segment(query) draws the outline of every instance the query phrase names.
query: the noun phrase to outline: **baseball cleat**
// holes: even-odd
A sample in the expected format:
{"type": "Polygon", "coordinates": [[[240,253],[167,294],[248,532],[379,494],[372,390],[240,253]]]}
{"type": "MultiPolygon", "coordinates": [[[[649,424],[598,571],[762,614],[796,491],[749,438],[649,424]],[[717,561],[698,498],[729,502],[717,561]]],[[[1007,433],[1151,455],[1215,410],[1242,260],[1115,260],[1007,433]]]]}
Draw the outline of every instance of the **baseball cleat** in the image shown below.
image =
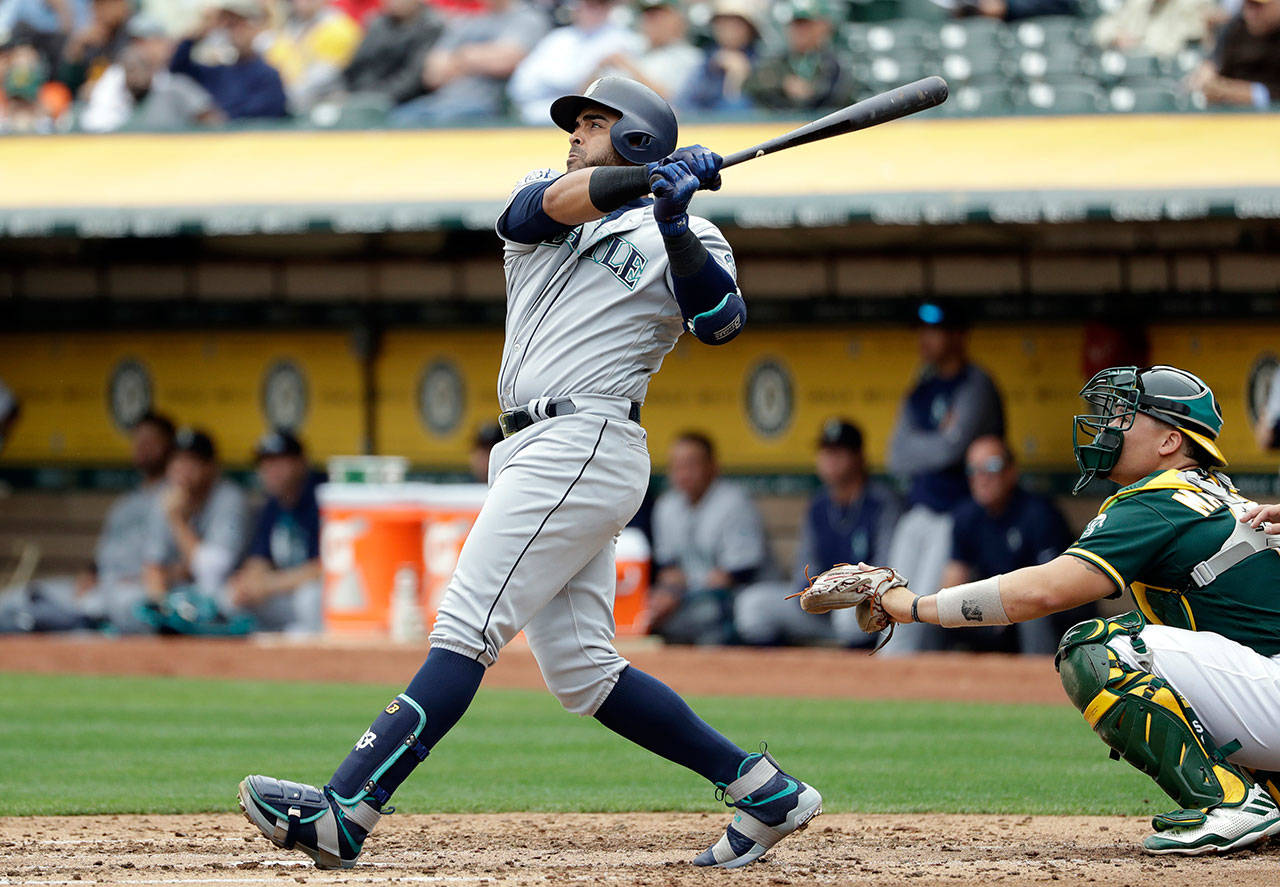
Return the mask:
{"type": "Polygon", "coordinates": [[[766,752],[748,756],[740,766],[738,778],[732,784],[720,786],[719,798],[729,798],[726,804],[737,808],[736,814],[717,843],[692,860],[695,865],[737,868],[755,862],[783,838],[806,827],[822,810],[822,798],[817,790],[781,771],[766,752]]]}
{"type": "Polygon", "coordinates": [[[1147,853],[1162,855],[1196,855],[1228,852],[1248,846],[1280,831],[1280,808],[1264,789],[1254,784],[1240,803],[1203,810],[1180,810],[1155,817],[1152,823],[1157,832],[1143,840],[1143,848],[1147,853]]]}
{"type": "Polygon", "coordinates": [[[244,816],[278,847],[304,852],[321,869],[351,868],[355,865],[365,838],[382,815],[364,801],[348,807],[338,804],[327,787],[323,790],[310,785],[253,774],[239,783],[239,806],[244,816]]]}

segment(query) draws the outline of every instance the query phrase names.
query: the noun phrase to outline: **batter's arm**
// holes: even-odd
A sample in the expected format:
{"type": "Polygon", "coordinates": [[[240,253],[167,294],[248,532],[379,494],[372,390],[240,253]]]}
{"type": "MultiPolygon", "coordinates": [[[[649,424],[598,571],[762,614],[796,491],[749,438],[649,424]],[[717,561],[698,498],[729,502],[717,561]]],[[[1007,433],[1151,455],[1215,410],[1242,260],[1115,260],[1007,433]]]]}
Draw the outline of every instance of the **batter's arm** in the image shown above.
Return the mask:
{"type": "Polygon", "coordinates": [[[542,209],[550,218],[563,225],[574,226],[599,219],[623,205],[650,193],[649,172],[647,165],[621,167],[594,167],[576,170],[559,177],[547,187],[542,196],[542,209]]]}

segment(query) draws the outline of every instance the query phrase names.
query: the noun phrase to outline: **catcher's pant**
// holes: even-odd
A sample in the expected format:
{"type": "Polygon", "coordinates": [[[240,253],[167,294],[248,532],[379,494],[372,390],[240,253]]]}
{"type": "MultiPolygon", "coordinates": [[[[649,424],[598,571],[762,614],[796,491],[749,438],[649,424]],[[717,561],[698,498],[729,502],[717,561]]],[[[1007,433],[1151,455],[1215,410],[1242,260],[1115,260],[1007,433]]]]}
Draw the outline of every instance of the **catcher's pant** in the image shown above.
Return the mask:
{"type": "MultiPolygon", "coordinates": [[[[895,527],[890,546],[887,564],[907,578],[910,590],[919,595],[928,595],[938,592],[943,570],[950,558],[953,521],[949,513],[937,512],[923,505],[916,505],[906,512],[895,527]]],[[[879,656],[895,656],[944,649],[947,641],[947,631],[938,626],[921,623],[897,625],[893,640],[881,650],[879,656]]]]}
{"type": "Polygon", "coordinates": [[[647,487],[650,465],[644,429],[624,418],[580,413],[543,420],[495,446],[490,457],[490,491],[461,551],[457,567],[446,590],[430,638],[432,645],[470,656],[486,666],[492,665],[502,648],[523,629],[547,685],[569,711],[590,716],[606,698],[627,663],[614,649],[615,537],[638,510],[647,487]]]}
{"type": "Polygon", "coordinates": [[[1268,658],[1243,645],[1215,633],[1193,631],[1150,624],[1138,635],[1148,651],[1144,654],[1136,653],[1128,636],[1116,636],[1107,643],[1126,664],[1146,670],[1169,682],[1187,701],[1218,747],[1238,740],[1240,749],[1227,757],[1231,762],[1254,769],[1280,771],[1280,656],[1268,658]]]}

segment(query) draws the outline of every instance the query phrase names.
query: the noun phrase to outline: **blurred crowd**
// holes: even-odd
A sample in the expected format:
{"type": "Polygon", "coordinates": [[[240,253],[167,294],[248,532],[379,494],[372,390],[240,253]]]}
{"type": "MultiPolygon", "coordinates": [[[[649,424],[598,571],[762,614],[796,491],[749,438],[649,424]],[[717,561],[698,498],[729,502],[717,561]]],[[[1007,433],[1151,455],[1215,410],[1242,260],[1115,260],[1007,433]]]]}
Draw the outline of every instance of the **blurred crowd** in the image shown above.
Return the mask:
{"type": "MultiPolygon", "coordinates": [[[[633,522],[651,541],[652,565],[646,621],[649,632],[675,644],[816,644],[866,647],[877,641],[858,629],[852,609],[814,617],[785,596],[807,586],[809,577],[838,564],[862,562],[892,566],[907,576],[918,594],[1053,560],[1075,537],[1051,499],[1025,488],[1006,436],[1003,401],[996,382],[968,356],[968,326],[958,303],[925,302],[918,309],[919,373],[901,402],[888,449],[887,477],[873,480],[868,471],[861,430],[854,417],[833,417],[814,430],[814,472],[821,486],[803,508],[794,540],[778,539],[745,486],[720,475],[713,437],[692,428],[679,434],[670,446],[662,494],[647,502],[633,522]],[[791,566],[779,563],[772,553],[782,542],[795,549],[791,566]]],[[[324,628],[317,486],[325,478],[311,467],[303,441],[281,429],[260,438],[252,453],[261,504],[252,510],[247,492],[223,474],[217,444],[209,431],[176,427],[168,417],[148,412],[131,429],[132,458],[139,484],[110,507],[88,567],[80,575],[38,580],[0,593],[0,632],[94,629],[125,633],[242,634],[257,630],[312,634],[324,628]]],[[[1019,625],[949,633],[925,624],[900,625],[887,654],[952,649],[1049,654],[1066,627],[1092,614],[1070,612],[1019,625]]],[[[490,449],[503,438],[496,424],[478,429],[468,462],[473,481],[486,482],[490,449]]],[[[1124,335],[1114,351],[1093,355],[1100,363],[1149,363],[1142,336],[1124,335]]],[[[1273,447],[1280,420],[1279,392],[1257,420],[1258,439],[1273,447]]],[[[21,411],[16,398],[0,382],[0,435],[12,429],[21,411]]],[[[1092,340],[1106,343],[1105,331],[1095,331],[1092,340]]]]}
{"type": "Polygon", "coordinates": [[[1019,83],[1028,108],[1053,109],[1053,95],[1073,96],[1079,80],[1123,86],[1125,99],[1094,96],[1094,110],[1143,110],[1139,103],[1177,96],[1170,83],[1203,104],[1266,108],[1280,92],[1280,2],[1273,0],[1135,0],[914,0],[860,0],[845,5],[825,0],[213,0],[0,0],[0,132],[167,130],[222,125],[230,121],[296,121],[315,126],[442,126],[509,120],[545,125],[551,100],[580,90],[601,74],[619,73],[647,83],[687,116],[806,112],[837,107],[926,73],[940,73],[970,90],[959,110],[1018,111],[1009,83],[1019,83]],[[939,26],[937,18],[949,14],[963,27],[939,26]],[[1006,23],[1046,22],[1024,31],[1006,23]]]}

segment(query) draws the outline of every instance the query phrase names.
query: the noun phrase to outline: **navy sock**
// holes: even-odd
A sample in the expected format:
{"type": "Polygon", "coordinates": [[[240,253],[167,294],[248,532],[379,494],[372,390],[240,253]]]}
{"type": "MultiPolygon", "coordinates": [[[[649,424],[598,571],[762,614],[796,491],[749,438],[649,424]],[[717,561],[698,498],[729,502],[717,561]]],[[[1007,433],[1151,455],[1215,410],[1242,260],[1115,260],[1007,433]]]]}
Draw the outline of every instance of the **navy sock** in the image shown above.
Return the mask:
{"type": "Polygon", "coordinates": [[[377,780],[367,799],[379,808],[436,744],[458,721],[469,706],[484,676],[485,667],[475,660],[448,650],[433,648],[406,690],[388,705],[334,773],[329,784],[340,798],[354,797],[366,790],[376,771],[401,744],[407,748],[377,780]],[[405,742],[411,733],[416,733],[416,741],[410,745],[405,742]]]}
{"type": "Polygon", "coordinates": [[[699,718],[680,696],[660,681],[629,665],[620,676],[614,688],[596,712],[595,718],[607,728],[652,752],[696,772],[713,783],[728,784],[737,779],[739,766],[747,754],[699,718]]]}

